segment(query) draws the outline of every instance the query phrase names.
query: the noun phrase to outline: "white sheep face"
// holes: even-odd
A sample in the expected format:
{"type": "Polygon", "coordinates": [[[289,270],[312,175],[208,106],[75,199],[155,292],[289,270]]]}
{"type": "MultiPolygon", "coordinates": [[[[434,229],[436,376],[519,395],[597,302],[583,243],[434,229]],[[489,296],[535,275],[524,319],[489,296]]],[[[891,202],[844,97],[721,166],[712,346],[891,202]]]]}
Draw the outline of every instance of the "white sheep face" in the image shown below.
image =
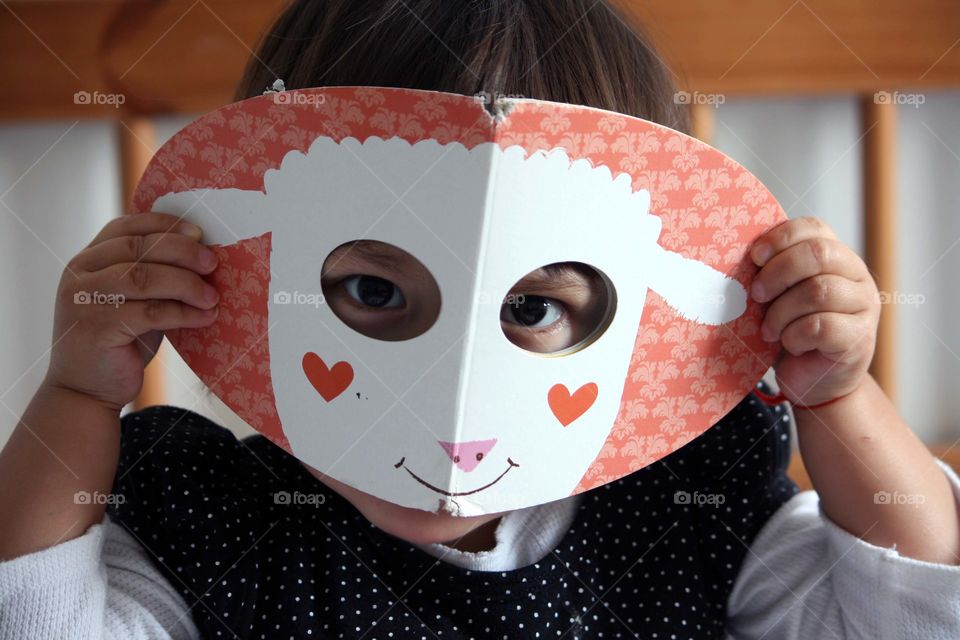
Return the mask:
{"type": "Polygon", "coordinates": [[[279,417],[294,455],[314,468],[353,487],[402,506],[469,516],[521,508],[570,496],[600,450],[616,418],[648,288],[657,291],[684,316],[712,325],[733,320],[745,310],[746,295],[739,283],[702,264],[659,247],[660,219],[649,212],[649,193],[632,190],[629,176],[571,158],[562,150],[528,154],[523,148],[484,143],[471,148],[427,140],[412,145],[398,138],[336,141],[322,136],[304,153],[289,152],[278,169],[265,173],[264,192],[229,189],[205,189],[164,195],[152,209],[179,214],[203,227],[208,244],[226,244],[272,232],[269,326],[270,369],[279,417]],[[327,305],[285,304],[285,294],[320,294],[320,269],[331,250],[357,239],[378,240],[399,247],[418,259],[433,274],[441,294],[441,313],[427,332],[405,341],[384,341],[364,336],[344,324],[327,305]],[[617,309],[602,334],[582,349],[555,358],[527,352],[508,341],[500,326],[500,302],[517,280],[546,264],[572,261],[587,263],[613,282],[617,309]],[[304,356],[333,368],[325,398],[304,370],[304,356]],[[562,423],[557,407],[576,418],[562,423]]]}

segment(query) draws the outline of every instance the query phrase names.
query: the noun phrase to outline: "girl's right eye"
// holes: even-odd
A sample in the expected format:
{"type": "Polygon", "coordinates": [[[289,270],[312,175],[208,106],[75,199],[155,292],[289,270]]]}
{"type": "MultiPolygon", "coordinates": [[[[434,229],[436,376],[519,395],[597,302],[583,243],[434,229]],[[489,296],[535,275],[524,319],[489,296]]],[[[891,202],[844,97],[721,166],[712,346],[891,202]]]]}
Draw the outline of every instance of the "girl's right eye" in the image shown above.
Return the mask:
{"type": "Polygon", "coordinates": [[[501,320],[532,329],[542,329],[552,325],[563,317],[563,306],[560,301],[543,296],[521,294],[519,302],[504,303],[501,308],[501,320]]]}
{"type": "Polygon", "coordinates": [[[374,276],[366,275],[356,275],[343,279],[342,284],[347,294],[356,302],[365,306],[377,308],[395,308],[402,307],[406,302],[399,288],[388,280],[374,276]]]}

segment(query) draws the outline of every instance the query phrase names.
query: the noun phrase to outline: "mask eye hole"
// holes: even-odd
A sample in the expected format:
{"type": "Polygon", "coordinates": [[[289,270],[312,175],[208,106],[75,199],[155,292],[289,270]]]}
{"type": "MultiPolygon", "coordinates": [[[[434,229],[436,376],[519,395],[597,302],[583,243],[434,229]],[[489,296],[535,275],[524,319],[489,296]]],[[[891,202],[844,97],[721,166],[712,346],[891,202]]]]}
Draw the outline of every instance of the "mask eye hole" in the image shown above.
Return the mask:
{"type": "Polygon", "coordinates": [[[441,303],[439,287],[431,273],[417,258],[397,246],[379,241],[363,239],[344,243],[332,251],[324,261],[321,274],[321,285],[326,303],[337,317],[352,329],[370,338],[388,341],[400,341],[414,338],[426,332],[435,322],[439,314],[441,303]]]}
{"type": "Polygon", "coordinates": [[[581,262],[563,262],[549,264],[532,271],[517,281],[503,299],[500,309],[500,323],[505,337],[516,346],[535,354],[554,357],[568,355],[586,347],[602,335],[612,320],[616,307],[616,292],[610,279],[598,269],[581,262]]]}

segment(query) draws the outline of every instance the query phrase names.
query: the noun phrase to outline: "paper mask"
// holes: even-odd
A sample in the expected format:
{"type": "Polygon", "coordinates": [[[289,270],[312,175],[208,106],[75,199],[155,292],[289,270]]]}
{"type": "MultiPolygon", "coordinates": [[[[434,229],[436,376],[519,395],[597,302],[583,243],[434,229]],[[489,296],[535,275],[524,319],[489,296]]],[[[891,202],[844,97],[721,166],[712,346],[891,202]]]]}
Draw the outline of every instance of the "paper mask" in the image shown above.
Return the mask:
{"type": "Polygon", "coordinates": [[[758,235],[786,218],[780,206],[754,176],[728,157],[689,136],[640,119],[597,109],[525,99],[500,99],[494,116],[474,97],[405,89],[335,87],[271,93],[225,106],[194,121],[168,141],[153,158],[136,191],[132,212],[164,211],[199,224],[222,260],[209,279],[221,291],[220,316],[209,329],[168,331],[166,336],[200,378],[247,423],[307,464],[343,483],[402,506],[467,516],[517,509],[562,498],[607,483],[657,461],[712,426],[748,393],[772,362],[778,348],[758,336],[764,309],[745,293],[756,270],[746,251],[758,235]],[[360,238],[386,243],[413,256],[439,289],[440,310],[424,332],[404,339],[379,339],[350,326],[322,294],[321,273],[331,252],[360,238]],[[565,262],[583,263],[599,275],[608,293],[605,313],[594,332],[566,352],[541,353],[522,348],[505,336],[502,302],[517,282],[542,266],[565,262]]]}

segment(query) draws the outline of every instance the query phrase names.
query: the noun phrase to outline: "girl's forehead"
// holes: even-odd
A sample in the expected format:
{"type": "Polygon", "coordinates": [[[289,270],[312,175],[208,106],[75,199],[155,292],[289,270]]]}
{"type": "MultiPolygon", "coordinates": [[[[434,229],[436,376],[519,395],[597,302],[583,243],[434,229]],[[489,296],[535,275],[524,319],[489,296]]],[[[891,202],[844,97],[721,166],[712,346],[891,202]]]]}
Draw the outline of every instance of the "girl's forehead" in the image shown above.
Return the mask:
{"type": "MultiPolygon", "coordinates": [[[[395,269],[403,269],[411,264],[421,263],[415,256],[392,244],[375,240],[361,239],[344,244],[332,251],[330,257],[340,263],[368,262],[388,270],[395,269]]],[[[534,284],[557,289],[568,287],[581,287],[591,285],[598,275],[590,266],[574,261],[547,264],[527,274],[520,282],[530,285],[534,284]]]]}

